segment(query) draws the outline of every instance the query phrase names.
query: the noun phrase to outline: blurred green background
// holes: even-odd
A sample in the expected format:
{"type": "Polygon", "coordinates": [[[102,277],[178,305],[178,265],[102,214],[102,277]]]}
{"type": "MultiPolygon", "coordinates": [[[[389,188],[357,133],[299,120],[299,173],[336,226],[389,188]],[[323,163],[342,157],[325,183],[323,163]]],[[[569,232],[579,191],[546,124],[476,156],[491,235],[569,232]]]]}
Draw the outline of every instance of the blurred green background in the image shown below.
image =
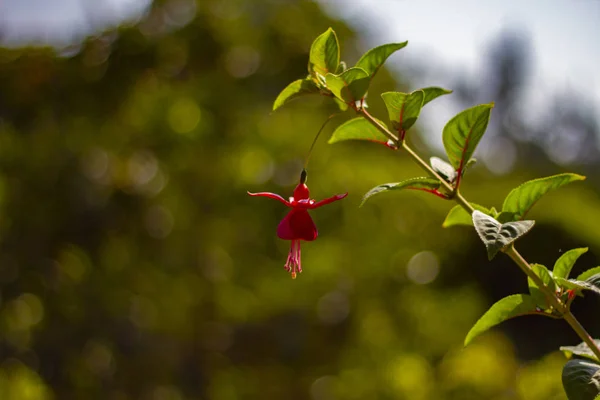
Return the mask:
{"type": "MultiPolygon", "coordinates": [[[[490,263],[475,233],[467,228],[441,229],[441,222],[452,204],[422,193],[404,192],[381,196],[359,209],[360,197],[372,186],[422,174],[404,154],[368,143],[317,144],[308,169],[312,197],[318,200],[348,190],[348,198],[311,213],[321,233],[318,240],[303,245],[303,274],[293,281],[283,267],[290,244],[275,237],[276,225],[288,210],[276,201],[246,196],[246,191],[270,191],[290,196],[315,133],[335,107],[324,98],[306,97],[271,114],[272,103],[282,87],[305,74],[311,40],[330,26],[336,30],[342,46],[342,58],[352,65],[365,49],[356,31],[324,14],[315,2],[204,1],[195,2],[155,2],[141,20],[93,35],[74,48],[0,47],[0,399],[215,400],[256,399],[564,399],[559,376],[565,360],[557,347],[580,342],[564,322],[531,317],[509,321],[463,350],[462,342],[470,327],[491,304],[506,295],[527,290],[525,278],[502,254],[490,263]]],[[[600,206],[598,159],[593,157],[567,168],[589,178],[544,198],[531,214],[538,224],[517,246],[528,260],[551,266],[561,253],[573,247],[591,247],[578,263],[573,273],[598,265],[600,206]]],[[[517,143],[517,161],[511,173],[498,177],[479,164],[464,180],[464,194],[473,202],[498,207],[509,190],[527,179],[563,172],[536,141],[517,143]]],[[[370,91],[372,114],[386,116],[378,94],[390,90],[414,91],[409,75],[397,80],[381,69],[370,91]]],[[[510,109],[514,71],[498,68],[498,88],[489,98],[497,103],[491,119],[503,122],[510,109]]],[[[593,335],[599,336],[598,300],[589,295],[575,303],[574,312],[593,335]]],[[[410,139],[422,155],[440,155],[419,138],[418,125],[410,139]]],[[[558,114],[561,124],[580,124],[589,117],[558,114]]],[[[459,91],[455,96],[470,107],[467,88],[453,88],[450,76],[445,86],[459,91]]],[[[338,117],[325,134],[349,116],[338,117]]]]}

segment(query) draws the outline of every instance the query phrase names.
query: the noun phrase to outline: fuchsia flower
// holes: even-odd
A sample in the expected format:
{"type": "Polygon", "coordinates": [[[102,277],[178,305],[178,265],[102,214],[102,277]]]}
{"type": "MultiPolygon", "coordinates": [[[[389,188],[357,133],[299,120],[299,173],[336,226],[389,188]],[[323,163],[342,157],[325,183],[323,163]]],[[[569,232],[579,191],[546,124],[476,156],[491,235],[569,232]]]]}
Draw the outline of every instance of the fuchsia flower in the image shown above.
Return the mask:
{"type": "Polygon", "coordinates": [[[286,240],[291,240],[291,248],[286,262],[284,268],[291,273],[291,277],[295,279],[298,273],[302,273],[300,242],[301,240],[312,241],[317,238],[318,232],[314,222],[308,212],[309,209],[314,209],[344,198],[348,193],[340,194],[323,200],[318,202],[310,198],[309,190],[305,182],[307,175],[304,169],[301,175],[300,182],[294,190],[292,198],[291,196],[287,202],[281,195],[265,192],[254,193],[248,192],[249,195],[256,196],[268,197],[279,201],[292,209],[283,219],[280,223],[277,229],[277,234],[279,238],[286,240]]]}

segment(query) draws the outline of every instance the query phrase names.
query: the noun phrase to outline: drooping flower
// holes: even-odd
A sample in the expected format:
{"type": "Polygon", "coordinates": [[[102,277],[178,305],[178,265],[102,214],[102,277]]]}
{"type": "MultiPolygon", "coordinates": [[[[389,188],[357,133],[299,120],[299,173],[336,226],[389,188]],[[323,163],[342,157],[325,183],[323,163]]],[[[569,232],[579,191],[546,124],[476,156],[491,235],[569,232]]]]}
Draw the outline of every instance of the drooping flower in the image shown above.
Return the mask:
{"type": "Polygon", "coordinates": [[[314,209],[344,198],[348,193],[340,194],[317,202],[313,199],[310,199],[310,193],[306,181],[307,175],[304,169],[301,174],[300,181],[294,190],[293,195],[288,201],[281,196],[277,194],[266,192],[253,193],[249,192],[247,193],[252,196],[259,196],[271,198],[279,201],[292,209],[283,219],[279,224],[277,230],[278,237],[282,239],[291,241],[291,247],[284,267],[290,273],[292,278],[295,279],[298,273],[302,273],[300,240],[312,241],[317,238],[318,232],[314,222],[308,212],[309,209],[314,209]]]}

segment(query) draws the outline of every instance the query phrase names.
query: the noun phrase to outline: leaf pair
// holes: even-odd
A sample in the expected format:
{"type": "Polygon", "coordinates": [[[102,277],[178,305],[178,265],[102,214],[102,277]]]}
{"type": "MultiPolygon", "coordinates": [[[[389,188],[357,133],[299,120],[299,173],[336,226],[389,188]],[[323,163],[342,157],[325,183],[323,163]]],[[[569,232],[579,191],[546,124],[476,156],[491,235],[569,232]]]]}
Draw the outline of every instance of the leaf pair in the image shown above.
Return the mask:
{"type": "MultiPolygon", "coordinates": [[[[511,191],[505,198],[501,212],[498,212],[494,209],[488,209],[482,206],[475,204],[470,204],[476,209],[495,218],[501,222],[505,222],[522,220],[531,209],[544,195],[569,183],[585,179],[585,177],[577,174],[569,173],[565,173],[556,175],[532,180],[524,183],[511,191]]],[[[448,214],[442,226],[447,227],[458,225],[471,225],[471,219],[467,212],[459,206],[455,206],[448,214]]]]}
{"type": "MultiPolygon", "coordinates": [[[[548,315],[552,313],[552,309],[548,303],[546,296],[532,279],[528,278],[529,295],[521,294],[508,296],[495,303],[477,322],[470,330],[465,340],[465,346],[471,342],[475,337],[501,322],[522,315],[548,315]]],[[[593,268],[581,274],[575,280],[567,280],[568,276],[577,259],[589,249],[586,248],[578,248],[566,252],[555,262],[552,273],[542,264],[531,264],[532,270],[551,291],[560,295],[570,289],[576,294],[580,294],[582,290],[590,290],[600,294],[600,267],[593,268]]],[[[510,222],[502,225],[508,225],[521,224],[529,221],[520,221],[516,222],[510,222]]],[[[570,350],[573,348],[560,348],[564,351],[570,350]]],[[[587,348],[588,353],[594,354],[587,348]]]]}
{"type": "Polygon", "coordinates": [[[396,51],[406,46],[408,42],[386,44],[369,50],[362,56],[354,67],[346,69],[344,64],[340,62],[340,49],[337,37],[333,29],[329,28],[327,31],[317,37],[312,44],[309,55],[308,70],[309,74],[307,78],[295,81],[288,85],[279,95],[273,104],[273,111],[294,99],[307,94],[320,93],[332,95],[342,103],[340,106],[343,110],[347,104],[352,104],[364,98],[372,78],[390,55],[396,51]]]}
{"type": "Polygon", "coordinates": [[[502,224],[493,218],[480,211],[475,210],[472,215],[473,223],[478,234],[485,245],[487,250],[489,260],[491,260],[498,252],[514,242],[517,239],[529,231],[534,226],[534,221],[523,221],[509,222],[502,224]]]}

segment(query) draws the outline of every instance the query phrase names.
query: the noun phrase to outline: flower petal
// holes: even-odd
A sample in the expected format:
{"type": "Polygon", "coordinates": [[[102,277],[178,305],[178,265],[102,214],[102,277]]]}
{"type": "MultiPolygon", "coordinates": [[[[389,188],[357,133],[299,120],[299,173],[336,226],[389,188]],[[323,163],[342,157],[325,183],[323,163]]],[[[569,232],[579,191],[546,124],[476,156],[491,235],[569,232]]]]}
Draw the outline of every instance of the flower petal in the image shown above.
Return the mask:
{"type": "Polygon", "coordinates": [[[287,201],[281,196],[277,194],[268,192],[262,192],[256,193],[246,192],[251,196],[255,196],[266,197],[274,199],[279,201],[286,205],[286,206],[291,207],[291,203],[287,201]]]}
{"type": "Polygon", "coordinates": [[[280,223],[277,230],[278,237],[285,240],[294,240],[301,239],[307,241],[312,241],[316,239],[318,235],[317,229],[312,219],[306,210],[302,209],[294,209],[288,213],[280,223]]]}
{"type": "Polygon", "coordinates": [[[339,194],[329,198],[320,201],[310,205],[308,208],[312,209],[317,208],[322,206],[344,198],[349,194],[347,193],[343,193],[345,194],[339,194]]]}

